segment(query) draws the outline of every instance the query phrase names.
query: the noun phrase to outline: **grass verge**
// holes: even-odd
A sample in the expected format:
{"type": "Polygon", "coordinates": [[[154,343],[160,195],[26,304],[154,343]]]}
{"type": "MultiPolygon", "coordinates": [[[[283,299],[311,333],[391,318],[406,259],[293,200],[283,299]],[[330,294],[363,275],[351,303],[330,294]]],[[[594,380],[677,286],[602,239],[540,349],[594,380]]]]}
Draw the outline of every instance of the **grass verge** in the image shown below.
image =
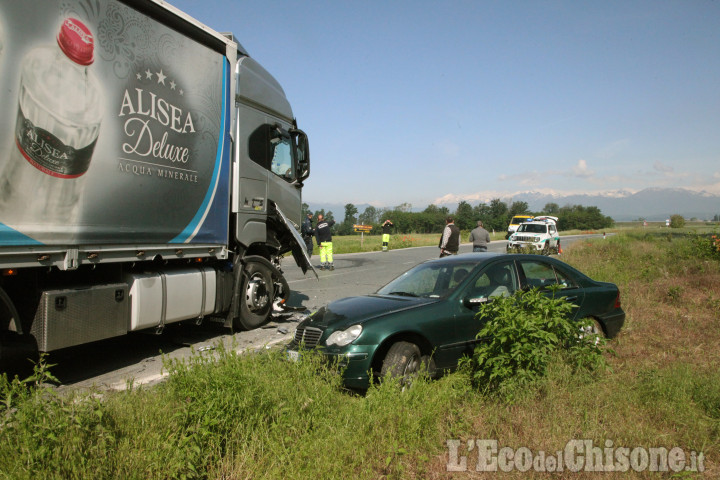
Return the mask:
{"type": "Polygon", "coordinates": [[[610,371],[581,373],[561,362],[551,362],[544,377],[508,397],[472,388],[469,376],[462,371],[433,382],[421,380],[403,394],[390,381],[359,395],[343,390],[336,373],[311,354],[298,363],[287,362],[279,352],[238,355],[230,351],[198,352],[186,363],[168,363],[169,380],[156,387],[102,395],[85,392],[61,397],[46,385],[42,368],[34,381],[0,380],[2,407],[0,426],[0,478],[215,478],[482,478],[498,476],[505,478],[719,478],[718,449],[720,438],[720,331],[717,312],[720,305],[720,257],[706,248],[702,238],[649,236],[631,231],[603,239],[577,242],[561,258],[597,279],[619,284],[628,321],[605,355],[610,371]],[[533,452],[560,452],[573,440],[586,440],[601,448],[678,447],[687,453],[703,453],[704,472],[652,473],[648,471],[554,473],[516,470],[494,474],[477,473],[478,451],[467,446],[478,439],[496,440],[499,447],[526,448],[533,452]],[[466,472],[448,472],[449,454],[447,440],[459,440],[458,455],[466,457],[466,472]]]}

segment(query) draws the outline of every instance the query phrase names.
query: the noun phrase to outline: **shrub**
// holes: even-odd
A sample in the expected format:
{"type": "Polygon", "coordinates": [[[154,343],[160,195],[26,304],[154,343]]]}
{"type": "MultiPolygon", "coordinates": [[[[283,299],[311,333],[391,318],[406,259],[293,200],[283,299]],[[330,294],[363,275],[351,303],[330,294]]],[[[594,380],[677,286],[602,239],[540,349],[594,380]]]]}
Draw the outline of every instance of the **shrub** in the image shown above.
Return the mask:
{"type": "Polygon", "coordinates": [[[684,244],[680,244],[669,253],[682,256],[685,260],[693,258],[699,259],[720,260],[720,238],[717,234],[707,235],[703,235],[693,234],[688,237],[689,241],[684,244]]]}
{"type": "Polygon", "coordinates": [[[670,227],[673,228],[680,228],[684,227],[685,223],[685,221],[684,217],[678,214],[675,214],[670,217],[670,227]]]}
{"type": "Polygon", "coordinates": [[[486,339],[476,347],[472,358],[463,361],[463,368],[469,369],[474,386],[483,389],[494,390],[500,387],[505,390],[526,385],[544,376],[551,361],[559,356],[566,363],[577,369],[592,371],[605,366],[598,336],[579,336],[580,328],[590,326],[590,318],[577,323],[571,319],[573,305],[558,295],[558,289],[551,296],[534,289],[526,292],[519,291],[510,297],[501,297],[481,306],[477,318],[485,322],[477,337],[486,339]]]}
{"type": "Polygon", "coordinates": [[[392,249],[396,249],[407,248],[412,247],[415,240],[412,236],[406,235],[393,235],[391,239],[389,244],[392,249]]]}

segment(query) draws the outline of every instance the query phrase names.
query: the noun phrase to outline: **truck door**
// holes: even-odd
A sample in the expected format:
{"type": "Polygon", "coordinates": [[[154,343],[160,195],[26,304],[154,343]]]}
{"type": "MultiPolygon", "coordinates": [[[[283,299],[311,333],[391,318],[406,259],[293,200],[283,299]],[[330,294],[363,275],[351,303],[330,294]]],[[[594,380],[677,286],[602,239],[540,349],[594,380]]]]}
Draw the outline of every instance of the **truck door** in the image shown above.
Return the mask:
{"type": "Polygon", "coordinates": [[[301,196],[300,183],[296,181],[297,170],[292,138],[293,118],[292,110],[279,83],[258,63],[250,57],[242,56],[236,64],[236,150],[234,166],[233,201],[233,211],[237,213],[236,237],[243,245],[266,242],[266,219],[270,202],[274,202],[293,223],[300,224],[301,196]]]}

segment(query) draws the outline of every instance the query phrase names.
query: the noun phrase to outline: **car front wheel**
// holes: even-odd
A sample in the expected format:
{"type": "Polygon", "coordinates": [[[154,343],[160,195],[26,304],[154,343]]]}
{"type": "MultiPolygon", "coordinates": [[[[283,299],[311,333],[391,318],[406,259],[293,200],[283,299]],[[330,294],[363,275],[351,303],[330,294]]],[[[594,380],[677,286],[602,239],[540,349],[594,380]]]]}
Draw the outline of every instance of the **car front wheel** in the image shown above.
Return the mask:
{"type": "Polygon", "coordinates": [[[383,362],[381,372],[381,377],[385,378],[390,377],[399,377],[402,385],[407,386],[411,383],[412,379],[419,372],[422,362],[421,352],[418,346],[409,342],[401,341],[393,344],[388,351],[383,362]]]}

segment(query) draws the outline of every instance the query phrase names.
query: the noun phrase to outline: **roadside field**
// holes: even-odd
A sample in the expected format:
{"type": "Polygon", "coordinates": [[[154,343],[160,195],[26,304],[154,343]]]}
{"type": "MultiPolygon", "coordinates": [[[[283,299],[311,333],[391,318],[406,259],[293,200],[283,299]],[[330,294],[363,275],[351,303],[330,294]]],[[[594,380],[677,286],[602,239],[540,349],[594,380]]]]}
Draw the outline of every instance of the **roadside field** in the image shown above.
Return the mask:
{"type": "Polygon", "coordinates": [[[279,351],[240,355],[220,349],[198,353],[187,363],[168,363],[169,381],[152,388],[135,388],[118,394],[57,396],[51,387],[25,388],[30,384],[49,380],[42,369],[26,384],[5,381],[1,386],[0,478],[328,478],[581,478],[720,478],[720,348],[720,251],[709,237],[678,237],[627,229],[606,239],[582,240],[565,249],[562,259],[596,279],[618,283],[627,317],[625,327],[604,353],[611,369],[595,374],[579,374],[561,364],[553,365],[543,379],[510,397],[497,392],[474,390],[462,371],[435,381],[419,380],[403,393],[391,381],[380,384],[362,396],[342,389],[337,375],[311,354],[298,363],[288,362],[279,351]],[[509,472],[483,473],[475,470],[494,459],[509,472]],[[597,472],[608,467],[621,470],[597,472]]]}
{"type": "MultiPolygon", "coordinates": [[[[717,230],[718,226],[704,222],[687,222],[685,227],[681,229],[671,229],[665,226],[664,222],[650,222],[647,227],[643,227],[641,222],[619,222],[613,228],[594,230],[568,230],[559,232],[561,236],[568,235],[614,233],[620,233],[630,231],[642,232],[650,234],[669,234],[673,235],[696,234],[706,234],[717,230]]],[[[351,235],[333,236],[333,245],[334,253],[350,253],[376,251],[382,250],[382,236],[378,234],[364,234],[356,233],[351,235]]],[[[440,239],[441,233],[425,234],[411,234],[393,234],[389,243],[389,248],[393,249],[423,246],[437,246],[440,239]]],[[[505,240],[505,231],[491,233],[491,241],[505,240]]],[[[461,242],[467,242],[469,231],[461,231],[461,242]]],[[[315,254],[319,251],[315,245],[315,254]]]]}
{"type": "MultiPolygon", "coordinates": [[[[360,233],[356,234],[341,236],[333,236],[333,247],[334,253],[349,253],[378,251],[382,250],[382,236],[365,234],[361,237],[360,233]]],[[[389,244],[389,249],[395,249],[424,246],[438,246],[441,236],[440,232],[433,234],[398,234],[392,235],[389,244]]],[[[505,232],[491,234],[491,241],[504,240],[505,232]]],[[[461,242],[467,243],[469,231],[461,231],[461,242]]],[[[315,253],[318,253],[317,246],[315,246],[315,253]]]]}

